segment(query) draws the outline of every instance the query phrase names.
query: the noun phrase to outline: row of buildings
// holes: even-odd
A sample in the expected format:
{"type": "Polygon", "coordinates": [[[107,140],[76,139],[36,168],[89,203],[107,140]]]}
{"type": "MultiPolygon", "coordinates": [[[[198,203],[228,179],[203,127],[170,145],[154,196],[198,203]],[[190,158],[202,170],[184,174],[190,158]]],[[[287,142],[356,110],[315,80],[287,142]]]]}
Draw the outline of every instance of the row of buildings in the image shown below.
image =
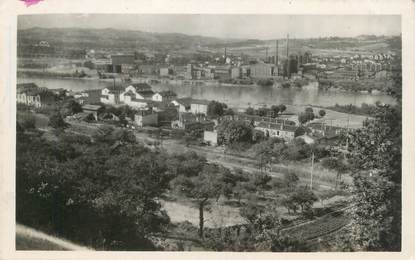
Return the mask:
{"type": "Polygon", "coordinates": [[[38,108],[45,107],[43,106],[51,105],[55,104],[58,99],[59,95],[65,94],[65,91],[62,89],[58,89],[52,90],[45,88],[39,88],[36,84],[32,83],[21,83],[17,84],[16,93],[16,101],[17,103],[38,108]]]}

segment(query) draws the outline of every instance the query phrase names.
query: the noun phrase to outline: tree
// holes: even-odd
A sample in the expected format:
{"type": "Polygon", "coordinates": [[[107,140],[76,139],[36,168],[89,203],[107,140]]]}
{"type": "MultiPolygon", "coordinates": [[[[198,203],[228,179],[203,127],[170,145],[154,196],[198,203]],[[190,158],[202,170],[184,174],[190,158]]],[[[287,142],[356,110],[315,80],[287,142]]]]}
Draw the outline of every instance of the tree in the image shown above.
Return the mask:
{"type": "Polygon", "coordinates": [[[305,109],[305,112],[299,114],[298,119],[301,124],[304,124],[309,121],[312,121],[315,117],[314,113],[312,108],[309,107],[305,109]]]}
{"type": "Polygon", "coordinates": [[[311,113],[309,114],[314,113],[313,109],[311,107],[307,107],[305,110],[306,113],[311,113]]]}
{"type": "Polygon", "coordinates": [[[252,140],[253,127],[249,125],[242,121],[222,121],[217,128],[218,134],[219,143],[223,143],[227,145],[230,144],[241,142],[251,142],[252,140]]]}
{"type": "Polygon", "coordinates": [[[65,122],[62,116],[59,112],[57,112],[50,117],[49,121],[49,125],[54,128],[57,129],[62,129],[66,128],[68,124],[65,122]]]}
{"type": "Polygon", "coordinates": [[[306,187],[299,187],[292,195],[292,199],[296,204],[300,206],[301,210],[302,214],[303,213],[311,208],[314,202],[318,200],[316,196],[311,190],[306,187]]]}
{"type": "Polygon", "coordinates": [[[336,171],[336,183],[335,187],[337,190],[338,185],[341,180],[341,176],[346,172],[347,172],[348,168],[344,160],[334,157],[330,157],[328,158],[324,158],[322,161],[322,166],[328,169],[336,171]]]}
{"type": "Polygon", "coordinates": [[[224,113],[227,106],[225,103],[221,103],[216,101],[211,101],[208,105],[207,111],[207,115],[210,117],[216,118],[217,117],[221,117],[224,113]]]}
{"type": "Polygon", "coordinates": [[[77,102],[73,99],[71,99],[67,102],[66,103],[61,111],[61,115],[62,113],[64,116],[73,115],[82,112],[82,106],[77,102]]]}
{"type": "Polygon", "coordinates": [[[307,133],[306,128],[306,127],[301,126],[297,128],[294,133],[294,137],[295,137],[301,136],[307,133]]]}
{"type": "Polygon", "coordinates": [[[17,115],[17,119],[16,122],[22,129],[23,130],[32,130],[36,129],[36,120],[32,113],[26,112],[28,113],[20,113],[17,115]]]}
{"type": "Polygon", "coordinates": [[[248,107],[245,111],[246,114],[249,115],[254,115],[255,113],[255,109],[251,107],[248,107]]]}
{"type": "Polygon", "coordinates": [[[279,109],[280,113],[284,113],[282,112],[286,111],[286,106],[282,104],[280,106],[279,104],[279,109]]]}
{"type": "Polygon", "coordinates": [[[326,111],[322,109],[323,110],[319,110],[319,115],[320,117],[324,117],[326,115],[326,111]]]}
{"type": "Polygon", "coordinates": [[[299,120],[300,124],[304,124],[309,121],[309,117],[308,114],[304,113],[300,113],[298,116],[298,122],[299,120]]]}
{"type": "Polygon", "coordinates": [[[166,160],[165,155],[156,153],[135,143],[124,143],[115,149],[105,142],[94,142],[66,133],[60,134],[58,141],[50,141],[34,134],[27,135],[20,132],[16,146],[16,217],[19,222],[41,229],[45,228],[56,234],[78,242],[98,249],[129,250],[135,249],[152,250],[156,249],[148,238],[157,233],[164,232],[169,220],[168,216],[161,208],[159,198],[167,188],[171,177],[165,165],[166,160]]]}
{"type": "Polygon", "coordinates": [[[257,111],[256,110],[258,116],[265,117],[263,116],[267,116],[269,109],[264,107],[259,108],[257,111]]]}
{"type": "Polygon", "coordinates": [[[299,179],[297,175],[295,173],[289,172],[290,173],[285,173],[284,176],[283,181],[284,179],[284,184],[290,189],[292,189],[296,187],[298,183],[299,179]]]}
{"type": "Polygon", "coordinates": [[[393,107],[389,106],[380,107],[375,119],[366,121],[363,128],[351,133],[349,142],[350,160],[352,164],[353,184],[352,188],[354,208],[352,212],[352,233],[350,238],[355,246],[355,250],[386,251],[401,251],[401,245],[401,158],[402,144],[401,136],[402,132],[400,99],[398,98],[398,105],[393,107]]]}
{"type": "Polygon", "coordinates": [[[209,203],[211,199],[216,199],[221,193],[223,189],[223,183],[221,178],[221,174],[224,170],[224,168],[215,164],[206,164],[201,172],[196,176],[191,177],[187,177],[183,175],[179,175],[175,180],[173,185],[183,194],[189,198],[194,199],[197,204],[199,211],[199,234],[200,238],[204,239],[204,212],[205,208],[209,203]]]}
{"type": "Polygon", "coordinates": [[[271,106],[272,116],[273,118],[277,117],[279,112],[280,112],[280,106],[274,105],[271,106]]]}

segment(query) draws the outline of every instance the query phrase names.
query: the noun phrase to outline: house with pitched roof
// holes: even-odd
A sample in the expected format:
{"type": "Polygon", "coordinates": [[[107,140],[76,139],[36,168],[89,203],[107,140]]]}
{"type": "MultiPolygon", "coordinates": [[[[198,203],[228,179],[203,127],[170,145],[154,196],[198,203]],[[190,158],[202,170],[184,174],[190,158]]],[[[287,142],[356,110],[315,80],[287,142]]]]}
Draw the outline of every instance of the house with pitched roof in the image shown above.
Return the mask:
{"type": "Polygon", "coordinates": [[[255,129],[260,131],[264,133],[266,136],[273,137],[277,137],[282,138],[289,141],[294,139],[295,135],[295,131],[297,128],[296,126],[280,124],[278,123],[274,123],[260,122],[256,127],[255,125],[255,129]]]}
{"type": "Polygon", "coordinates": [[[38,108],[47,105],[51,105],[55,103],[57,99],[55,94],[51,91],[45,88],[39,88],[36,84],[32,83],[23,83],[21,84],[17,84],[17,88],[16,99],[17,103],[19,103],[38,108]]]}
{"type": "Polygon", "coordinates": [[[115,105],[120,103],[120,95],[124,90],[125,89],[121,86],[114,86],[112,87],[107,87],[101,90],[100,102],[106,104],[115,105]]]}
{"type": "Polygon", "coordinates": [[[127,95],[133,95],[135,98],[140,99],[151,98],[154,93],[151,89],[151,86],[146,83],[132,83],[134,84],[130,84],[123,86],[124,90],[120,95],[120,102],[126,103],[125,102],[125,96],[128,92],[129,94],[127,95]],[[137,93],[142,93],[138,95],[137,94],[137,93]],[[150,95],[151,93],[151,97],[150,95]]]}
{"type": "Polygon", "coordinates": [[[174,92],[169,90],[167,91],[163,91],[157,92],[152,96],[152,100],[154,101],[163,102],[170,102],[175,99],[177,98],[177,94],[174,92]]]}
{"type": "Polygon", "coordinates": [[[174,99],[171,103],[178,108],[178,113],[183,112],[181,113],[189,112],[195,114],[202,114],[207,115],[208,103],[209,105],[210,101],[190,98],[186,98],[174,99]]]}

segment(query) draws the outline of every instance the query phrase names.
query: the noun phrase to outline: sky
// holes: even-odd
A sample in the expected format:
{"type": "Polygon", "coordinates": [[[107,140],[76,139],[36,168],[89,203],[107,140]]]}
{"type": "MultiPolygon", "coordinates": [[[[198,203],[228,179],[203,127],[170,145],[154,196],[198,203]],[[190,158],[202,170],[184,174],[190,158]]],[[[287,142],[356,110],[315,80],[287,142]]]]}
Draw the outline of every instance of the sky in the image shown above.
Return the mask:
{"type": "Polygon", "coordinates": [[[58,28],[70,27],[89,28],[108,28],[165,33],[181,33],[191,35],[211,36],[220,38],[269,39],[284,38],[289,33],[292,38],[312,38],[332,36],[345,37],[352,37],[364,34],[385,35],[399,35],[401,31],[401,20],[399,15],[245,15],[187,14],[63,14],[43,14],[41,15],[21,15],[18,19],[18,29],[25,29],[33,27],[58,28]]]}

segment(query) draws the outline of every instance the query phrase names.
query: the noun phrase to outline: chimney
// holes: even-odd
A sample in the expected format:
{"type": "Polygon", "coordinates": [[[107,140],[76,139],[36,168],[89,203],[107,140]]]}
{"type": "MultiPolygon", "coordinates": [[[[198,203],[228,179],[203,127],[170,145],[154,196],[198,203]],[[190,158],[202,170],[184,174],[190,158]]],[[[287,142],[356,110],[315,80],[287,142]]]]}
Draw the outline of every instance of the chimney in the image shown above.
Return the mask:
{"type": "Polygon", "coordinates": [[[290,78],[290,65],[289,50],[289,34],[287,34],[287,77],[290,78]]]}
{"type": "Polygon", "coordinates": [[[268,45],[266,48],[265,58],[265,62],[269,61],[268,60],[268,45]]]}
{"type": "Polygon", "coordinates": [[[278,66],[278,40],[276,40],[276,48],[275,61],[275,65],[278,66]]]}

